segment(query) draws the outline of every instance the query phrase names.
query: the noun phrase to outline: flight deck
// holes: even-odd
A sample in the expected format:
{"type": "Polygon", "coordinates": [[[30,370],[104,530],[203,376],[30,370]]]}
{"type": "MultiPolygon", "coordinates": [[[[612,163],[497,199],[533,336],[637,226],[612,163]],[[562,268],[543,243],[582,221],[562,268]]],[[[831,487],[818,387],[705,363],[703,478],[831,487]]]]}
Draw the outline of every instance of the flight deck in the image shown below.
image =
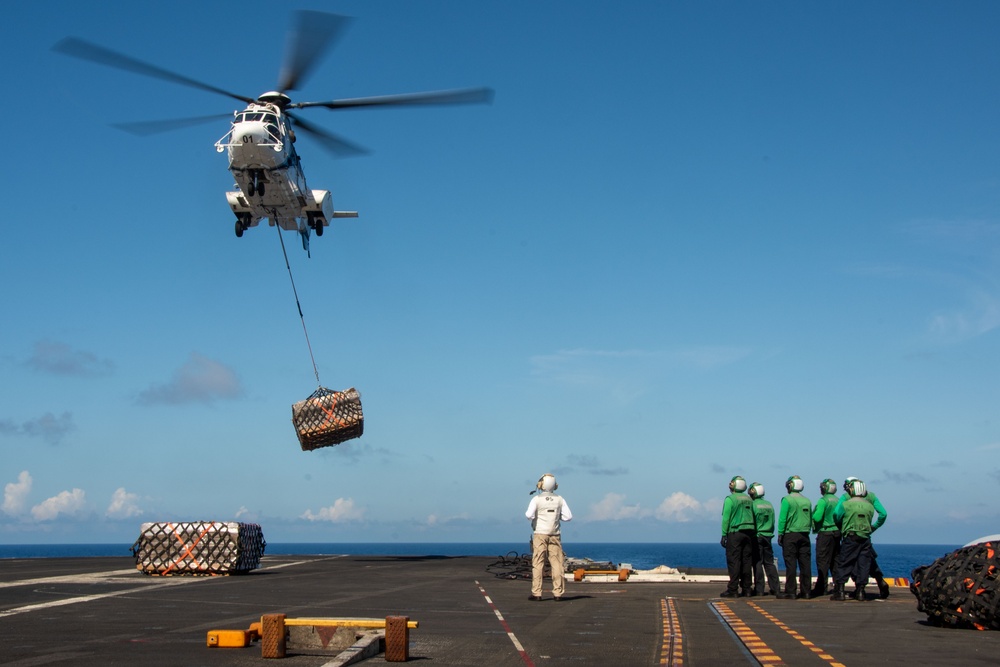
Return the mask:
{"type": "MultiPolygon", "coordinates": [[[[894,586],[888,599],[863,602],[832,602],[826,597],[810,600],[780,600],[773,597],[719,598],[725,586],[717,583],[574,580],[568,575],[565,599],[553,601],[548,580],[542,602],[529,601],[530,581],[497,577],[487,569],[495,558],[433,556],[263,556],[260,569],[234,576],[148,576],[137,571],[132,558],[13,559],[0,561],[0,626],[5,640],[0,665],[149,666],[242,666],[270,664],[315,667],[347,664],[335,654],[298,654],[290,644],[286,658],[263,658],[260,640],[238,649],[207,645],[210,631],[248,629],[266,615],[281,614],[293,618],[365,618],[405,617],[417,624],[408,634],[406,661],[425,665],[522,667],[526,665],[813,665],[817,666],[891,664],[924,665],[995,665],[1000,651],[999,633],[939,628],[928,624],[908,589],[894,586]]],[[[354,664],[384,664],[387,653],[379,653],[354,664]]]]}

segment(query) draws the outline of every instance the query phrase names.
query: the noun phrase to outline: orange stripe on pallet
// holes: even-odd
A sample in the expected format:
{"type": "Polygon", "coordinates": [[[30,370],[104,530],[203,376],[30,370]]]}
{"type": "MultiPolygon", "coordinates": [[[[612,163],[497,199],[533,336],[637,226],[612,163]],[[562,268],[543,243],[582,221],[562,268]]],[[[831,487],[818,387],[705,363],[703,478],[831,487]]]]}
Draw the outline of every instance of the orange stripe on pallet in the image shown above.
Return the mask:
{"type": "Polygon", "coordinates": [[[178,558],[165,569],[161,574],[166,575],[183,561],[188,558],[192,560],[198,570],[205,570],[204,566],[195,559],[192,552],[195,547],[199,544],[201,540],[214,526],[214,522],[209,522],[209,524],[195,539],[189,546],[178,533],[179,526],[175,529],[172,524],[167,524],[173,531],[174,537],[186,548],[179,558],[178,558]]]}
{"type": "Polygon", "coordinates": [[[320,399],[316,399],[320,408],[327,416],[327,421],[331,422],[340,427],[346,426],[346,422],[336,417],[334,413],[338,401],[334,398],[332,404],[329,410],[324,407],[320,399]]]}

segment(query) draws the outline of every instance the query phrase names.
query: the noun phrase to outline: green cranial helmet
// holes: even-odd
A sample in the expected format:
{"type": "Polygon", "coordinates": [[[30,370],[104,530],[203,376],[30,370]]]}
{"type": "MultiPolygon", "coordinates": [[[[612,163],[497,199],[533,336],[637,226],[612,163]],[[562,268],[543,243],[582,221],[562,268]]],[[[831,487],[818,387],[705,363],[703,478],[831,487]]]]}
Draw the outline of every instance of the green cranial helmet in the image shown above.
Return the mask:
{"type": "Polygon", "coordinates": [[[731,492],[743,492],[747,490],[747,484],[745,480],[742,476],[737,475],[732,478],[729,484],[729,488],[731,492]]]}
{"type": "Polygon", "coordinates": [[[797,475],[793,475],[788,478],[785,484],[786,489],[789,493],[794,492],[801,492],[804,488],[804,484],[801,478],[797,475]]]}
{"type": "Polygon", "coordinates": [[[843,486],[844,492],[850,493],[850,487],[852,482],[859,479],[854,476],[850,476],[845,479],[843,486]]]}
{"type": "Polygon", "coordinates": [[[765,496],[765,488],[761,483],[755,482],[749,486],[748,493],[753,499],[762,498],[765,496]]]}
{"type": "Polygon", "coordinates": [[[836,482],[832,479],[828,478],[823,480],[820,484],[820,491],[821,495],[834,494],[836,491],[836,482]]]}
{"type": "Polygon", "coordinates": [[[850,488],[849,492],[852,497],[863,497],[867,495],[866,487],[863,481],[859,479],[855,479],[851,481],[850,488]]]}

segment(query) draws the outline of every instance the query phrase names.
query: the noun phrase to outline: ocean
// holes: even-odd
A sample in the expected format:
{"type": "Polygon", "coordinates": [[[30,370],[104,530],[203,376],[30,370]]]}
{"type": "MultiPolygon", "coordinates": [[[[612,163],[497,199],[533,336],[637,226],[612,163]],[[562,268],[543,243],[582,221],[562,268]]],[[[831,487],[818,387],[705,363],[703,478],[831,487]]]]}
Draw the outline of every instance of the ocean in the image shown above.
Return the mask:
{"type": "MultiPolygon", "coordinates": [[[[726,569],[724,551],[718,543],[592,543],[564,542],[564,551],[568,557],[620,564],[628,563],[635,569],[649,569],[659,566],[726,569]]],[[[528,543],[268,543],[264,555],[356,555],[419,556],[475,556],[498,557],[525,553],[529,550],[528,543]]],[[[875,544],[879,563],[886,577],[909,577],[915,567],[926,565],[960,547],[962,545],[925,545],[875,544]]],[[[130,544],[47,544],[43,545],[0,545],[0,559],[131,556],[130,544]]],[[[779,570],[783,570],[779,550],[775,544],[779,570]]]]}

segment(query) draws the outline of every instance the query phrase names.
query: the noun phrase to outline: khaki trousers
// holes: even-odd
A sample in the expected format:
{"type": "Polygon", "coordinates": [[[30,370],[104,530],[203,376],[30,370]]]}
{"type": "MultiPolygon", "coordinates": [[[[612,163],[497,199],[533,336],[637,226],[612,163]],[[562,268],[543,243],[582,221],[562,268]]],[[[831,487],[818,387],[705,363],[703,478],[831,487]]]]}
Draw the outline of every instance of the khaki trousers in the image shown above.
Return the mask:
{"type": "Polygon", "coordinates": [[[547,558],[551,571],[553,597],[561,597],[565,592],[564,569],[564,555],[559,535],[547,535],[534,533],[532,540],[532,585],[531,592],[533,596],[541,596],[542,592],[543,572],[545,563],[547,558]]]}

